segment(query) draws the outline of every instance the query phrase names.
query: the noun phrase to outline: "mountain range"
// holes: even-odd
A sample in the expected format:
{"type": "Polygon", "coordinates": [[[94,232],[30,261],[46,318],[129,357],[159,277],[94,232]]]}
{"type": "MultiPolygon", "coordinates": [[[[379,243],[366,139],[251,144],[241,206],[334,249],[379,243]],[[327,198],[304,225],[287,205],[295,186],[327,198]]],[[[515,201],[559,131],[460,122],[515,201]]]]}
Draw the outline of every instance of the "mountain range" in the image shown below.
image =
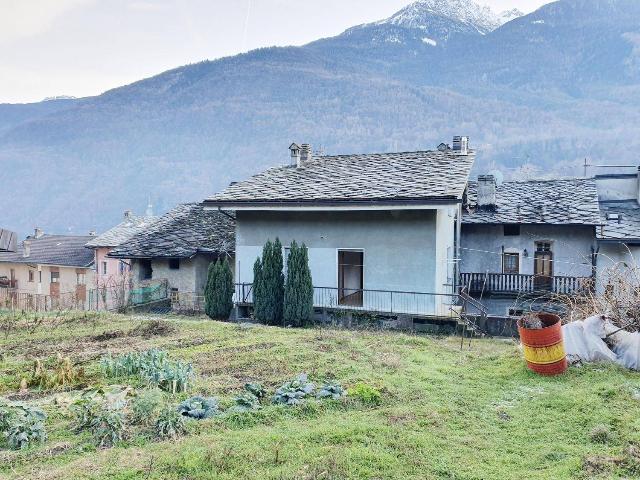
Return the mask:
{"type": "Polygon", "coordinates": [[[429,149],[457,134],[469,135],[478,153],[476,172],[499,168],[509,177],[577,174],[585,157],[600,163],[636,163],[640,142],[640,3],[636,0],[559,0],[524,16],[519,10],[496,14],[470,0],[418,0],[385,20],[352,27],[341,34],[299,47],[266,48],[231,57],[188,65],[88,98],[57,98],[33,104],[0,106],[0,183],[9,201],[0,215],[0,225],[25,234],[36,225],[54,233],[101,231],[117,223],[124,209],[142,210],[150,197],[158,211],[168,210],[177,203],[198,200],[261,169],[286,162],[290,142],[309,143],[328,154],[429,149]]]}

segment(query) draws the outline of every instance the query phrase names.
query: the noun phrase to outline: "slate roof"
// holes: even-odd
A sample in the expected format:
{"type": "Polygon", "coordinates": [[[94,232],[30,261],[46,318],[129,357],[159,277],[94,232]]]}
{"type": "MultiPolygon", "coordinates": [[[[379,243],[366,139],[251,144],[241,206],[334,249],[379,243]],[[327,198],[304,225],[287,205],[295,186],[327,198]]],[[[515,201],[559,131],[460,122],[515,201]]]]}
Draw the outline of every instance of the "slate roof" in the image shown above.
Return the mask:
{"type": "Polygon", "coordinates": [[[609,202],[604,201],[600,203],[602,215],[603,227],[596,229],[596,235],[599,240],[623,241],[627,241],[635,243],[640,243],[640,205],[635,201],[615,202],[617,201],[609,202]],[[619,214],[619,219],[607,218],[607,214],[619,214]]]}
{"type": "Polygon", "coordinates": [[[305,161],[301,167],[289,166],[271,168],[244,181],[231,185],[222,192],[214,195],[204,202],[209,206],[240,206],[256,204],[312,204],[374,202],[382,203],[407,201],[424,203],[461,200],[476,154],[458,155],[451,152],[431,151],[417,152],[324,156],[305,161]]]}
{"type": "Polygon", "coordinates": [[[149,227],[159,217],[151,217],[128,215],[121,223],[102,234],[94,238],[85,245],[89,248],[106,247],[115,247],[128,240],[137,233],[149,227]]]}
{"type": "Polygon", "coordinates": [[[39,238],[31,237],[26,237],[30,242],[30,253],[28,257],[23,257],[24,247],[24,242],[20,243],[16,252],[0,253],[0,262],[11,263],[20,263],[78,267],[86,268],[92,266],[94,261],[94,253],[92,250],[85,248],[85,244],[94,237],[88,236],[73,236],[53,235],[45,234],[39,238]]]}
{"type": "Polygon", "coordinates": [[[463,216],[463,224],[538,224],[561,225],[598,225],[602,223],[600,214],[596,184],[593,179],[572,178],[568,179],[504,182],[496,187],[496,211],[476,210],[477,194],[477,182],[469,182],[467,197],[467,207],[463,216]]]}
{"type": "Polygon", "coordinates": [[[213,210],[205,210],[202,204],[191,203],[179,205],[161,217],[151,225],[111,251],[108,256],[118,258],[189,258],[199,253],[233,253],[235,249],[235,220],[221,212],[213,210]]]}

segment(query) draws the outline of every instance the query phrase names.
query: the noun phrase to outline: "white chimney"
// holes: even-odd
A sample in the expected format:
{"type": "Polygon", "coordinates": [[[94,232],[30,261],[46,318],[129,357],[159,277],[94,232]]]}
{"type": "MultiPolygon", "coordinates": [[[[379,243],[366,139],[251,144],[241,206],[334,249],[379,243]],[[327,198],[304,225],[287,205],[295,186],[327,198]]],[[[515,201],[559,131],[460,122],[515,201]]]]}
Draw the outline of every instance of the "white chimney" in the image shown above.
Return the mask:
{"type": "Polygon", "coordinates": [[[23,243],[23,257],[25,258],[30,257],[30,253],[31,241],[29,240],[24,240],[23,243]]]}
{"type": "Polygon", "coordinates": [[[36,227],[34,230],[34,238],[37,239],[41,238],[44,234],[44,233],[40,228],[36,227]]]}
{"type": "Polygon", "coordinates": [[[301,153],[300,148],[296,143],[292,143],[289,148],[290,152],[290,165],[292,166],[296,166],[296,167],[300,166],[300,159],[301,153]]]}
{"type": "Polygon", "coordinates": [[[124,218],[125,220],[130,218],[132,215],[132,211],[130,210],[125,210],[124,213],[124,218]]]}
{"type": "Polygon", "coordinates": [[[479,175],[477,182],[477,206],[479,210],[495,210],[496,204],[496,183],[494,175],[479,175]]]}
{"type": "Polygon", "coordinates": [[[453,136],[453,147],[452,149],[454,154],[461,155],[468,155],[469,151],[469,136],[453,136]]]}

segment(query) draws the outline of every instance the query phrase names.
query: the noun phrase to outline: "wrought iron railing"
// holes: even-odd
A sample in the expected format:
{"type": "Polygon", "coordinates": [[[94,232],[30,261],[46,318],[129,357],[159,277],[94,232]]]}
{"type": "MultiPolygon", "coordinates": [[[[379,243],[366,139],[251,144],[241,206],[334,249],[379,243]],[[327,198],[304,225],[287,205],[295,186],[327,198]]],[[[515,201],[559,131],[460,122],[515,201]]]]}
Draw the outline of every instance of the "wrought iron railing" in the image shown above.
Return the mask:
{"type": "Polygon", "coordinates": [[[467,288],[471,294],[485,293],[490,294],[511,294],[545,292],[569,295],[583,293],[592,288],[593,282],[592,277],[548,276],[517,274],[493,273],[460,273],[460,285],[467,288]]]}
{"type": "MultiPolygon", "coordinates": [[[[316,308],[357,311],[384,314],[402,314],[426,316],[453,317],[452,309],[457,307],[459,300],[458,295],[454,294],[429,293],[419,292],[361,289],[343,289],[332,287],[313,287],[313,303],[316,308]]],[[[245,283],[236,284],[235,303],[241,305],[253,305],[253,285],[245,283]]]]}

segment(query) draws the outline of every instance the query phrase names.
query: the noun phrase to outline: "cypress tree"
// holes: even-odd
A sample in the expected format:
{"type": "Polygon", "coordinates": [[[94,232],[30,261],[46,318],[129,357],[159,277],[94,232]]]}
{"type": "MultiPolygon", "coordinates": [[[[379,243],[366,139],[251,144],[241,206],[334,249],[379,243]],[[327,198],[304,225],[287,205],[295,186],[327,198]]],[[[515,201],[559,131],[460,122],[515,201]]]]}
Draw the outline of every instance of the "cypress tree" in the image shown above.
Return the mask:
{"type": "Polygon", "coordinates": [[[204,293],[205,301],[205,314],[211,318],[215,318],[213,314],[213,305],[215,277],[215,271],[218,264],[211,262],[208,267],[207,274],[207,281],[205,287],[204,293]]]}
{"type": "Polygon", "coordinates": [[[210,318],[217,319],[227,319],[233,307],[233,296],[234,290],[233,277],[229,263],[227,259],[223,261],[219,260],[209,265],[207,284],[205,288],[205,312],[210,318]]]}
{"type": "MultiPolygon", "coordinates": [[[[262,288],[262,261],[259,256],[254,263],[253,272],[254,276],[253,285],[253,296],[254,318],[259,321],[263,321],[264,316],[264,312],[262,288]]],[[[264,248],[263,253],[264,255],[264,248]]]]}
{"type": "Polygon", "coordinates": [[[276,238],[275,242],[268,241],[264,247],[258,277],[256,277],[256,265],[254,265],[254,314],[257,319],[271,325],[278,325],[282,323],[284,296],[284,283],[282,249],[280,241],[276,238]],[[258,286],[255,283],[255,278],[259,278],[258,286]]]}
{"type": "Polygon", "coordinates": [[[284,319],[285,323],[296,326],[301,326],[310,321],[313,315],[313,289],[311,273],[308,263],[308,251],[304,243],[300,246],[294,241],[291,246],[289,256],[287,260],[287,275],[284,299],[284,319]]]}

